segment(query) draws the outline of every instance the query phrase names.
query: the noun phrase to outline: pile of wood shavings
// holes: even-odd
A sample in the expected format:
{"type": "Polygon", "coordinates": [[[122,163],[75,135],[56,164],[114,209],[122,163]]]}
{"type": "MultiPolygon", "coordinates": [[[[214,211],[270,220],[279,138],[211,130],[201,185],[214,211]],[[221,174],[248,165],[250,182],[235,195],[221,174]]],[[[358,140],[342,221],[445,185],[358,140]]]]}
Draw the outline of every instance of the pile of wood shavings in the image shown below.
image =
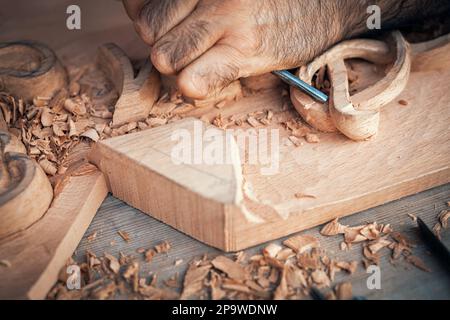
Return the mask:
{"type": "MultiPolygon", "coordinates": [[[[139,272],[140,268],[139,259],[151,264],[154,257],[161,254],[168,254],[171,248],[167,241],[149,249],[140,248],[136,251],[143,259],[122,254],[117,258],[107,253],[102,257],[97,257],[91,251],[86,251],[86,262],[80,265],[82,272],[82,289],[77,291],[68,291],[65,285],[65,267],[62,271],[60,281],[47,296],[51,299],[111,299],[122,297],[137,299],[301,299],[308,298],[310,289],[315,286],[323,291],[328,299],[349,299],[353,298],[351,282],[336,283],[336,274],[341,273],[350,277],[362,266],[367,269],[371,265],[379,265],[382,250],[390,250],[390,263],[397,264],[401,259],[423,271],[431,271],[422,260],[413,254],[414,245],[400,232],[395,232],[390,225],[371,223],[354,227],[342,225],[337,218],[324,226],[319,233],[325,236],[343,236],[341,250],[349,250],[354,244],[361,244],[363,257],[362,261],[343,261],[329,256],[320,246],[319,240],[311,235],[299,235],[286,239],[283,244],[271,243],[259,253],[248,257],[243,251],[231,256],[218,256],[211,259],[206,256],[190,262],[180,288],[178,272],[160,285],[156,275],[142,277],[139,272]]],[[[180,265],[183,261],[177,260],[176,265],[180,265]]],[[[75,263],[72,259],[69,264],[75,263]]]]}
{"type": "MultiPolygon", "coordinates": [[[[337,272],[354,273],[358,265],[356,261],[339,261],[329,258],[321,248],[317,239],[307,235],[300,235],[288,239],[282,245],[270,244],[259,254],[247,258],[243,252],[236,254],[234,258],[219,256],[211,260],[205,256],[190,263],[183,280],[183,288],[177,288],[178,274],[163,282],[165,286],[159,287],[156,275],[146,278],[139,275],[140,266],[136,259],[121,253],[119,259],[107,253],[102,257],[97,257],[91,251],[86,251],[86,262],[81,264],[83,286],[81,290],[69,291],[66,287],[66,267],[61,270],[60,282],[49,292],[48,299],[106,299],[124,295],[128,298],[144,299],[301,299],[308,296],[310,287],[330,288],[337,272]]],[[[148,250],[140,248],[136,252],[142,255],[149,264],[156,255],[167,253],[170,249],[169,242],[164,242],[148,250]]],[[[336,286],[336,292],[330,290],[329,297],[333,299],[347,297],[351,297],[351,284],[347,283],[343,286],[336,286]]],[[[68,264],[76,264],[72,259],[68,264]]]]}
{"type": "Polygon", "coordinates": [[[341,250],[349,250],[354,243],[362,243],[363,253],[363,263],[366,268],[371,265],[379,265],[381,256],[379,251],[385,248],[391,250],[390,262],[395,265],[403,258],[407,262],[424,271],[432,272],[421,259],[413,254],[412,252],[415,245],[402,233],[394,231],[389,224],[385,225],[379,224],[375,222],[369,224],[351,227],[342,225],[335,219],[324,226],[320,232],[323,236],[334,236],[339,234],[343,234],[344,240],[341,244],[341,250]]]}

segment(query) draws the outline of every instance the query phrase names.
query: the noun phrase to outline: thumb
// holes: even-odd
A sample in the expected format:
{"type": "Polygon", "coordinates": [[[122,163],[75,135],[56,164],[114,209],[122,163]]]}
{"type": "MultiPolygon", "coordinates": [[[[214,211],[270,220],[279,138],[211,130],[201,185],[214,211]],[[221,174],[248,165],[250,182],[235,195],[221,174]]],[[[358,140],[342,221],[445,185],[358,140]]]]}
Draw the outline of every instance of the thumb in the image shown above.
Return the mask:
{"type": "Polygon", "coordinates": [[[217,44],[188,66],[180,73],[177,80],[178,87],[185,96],[197,99],[203,99],[211,95],[227,86],[232,82],[245,75],[245,67],[242,63],[244,60],[241,53],[232,47],[224,44],[217,44]]]}

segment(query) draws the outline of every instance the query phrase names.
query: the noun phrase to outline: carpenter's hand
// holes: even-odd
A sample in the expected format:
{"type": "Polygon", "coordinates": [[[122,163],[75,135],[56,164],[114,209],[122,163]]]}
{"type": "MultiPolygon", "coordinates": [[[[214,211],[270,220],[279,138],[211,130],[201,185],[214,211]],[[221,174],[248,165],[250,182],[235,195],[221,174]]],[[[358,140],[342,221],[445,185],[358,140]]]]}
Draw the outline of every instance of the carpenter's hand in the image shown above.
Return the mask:
{"type": "Polygon", "coordinates": [[[328,47],[343,38],[345,34],[340,22],[345,20],[341,1],[282,0],[124,0],[127,11],[134,22],[137,31],[144,41],[151,46],[151,59],[156,68],[163,74],[178,74],[178,86],[184,95],[194,98],[203,98],[212,92],[225,86],[235,79],[277,70],[293,68],[303,64],[328,47]]]}

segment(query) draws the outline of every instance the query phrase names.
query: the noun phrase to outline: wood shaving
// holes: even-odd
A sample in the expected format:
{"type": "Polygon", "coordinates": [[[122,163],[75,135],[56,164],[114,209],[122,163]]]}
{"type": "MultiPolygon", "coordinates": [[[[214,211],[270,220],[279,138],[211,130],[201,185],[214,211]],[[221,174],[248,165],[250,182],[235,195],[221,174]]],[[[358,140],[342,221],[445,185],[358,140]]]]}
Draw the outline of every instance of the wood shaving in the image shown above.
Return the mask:
{"type": "Polygon", "coordinates": [[[319,137],[315,134],[309,133],[307,133],[305,137],[305,140],[309,143],[319,143],[320,141],[319,137]]]}
{"type": "Polygon", "coordinates": [[[87,237],[87,241],[90,242],[91,242],[95,240],[97,236],[97,232],[95,232],[93,233],[88,236],[87,237]]]}
{"type": "Polygon", "coordinates": [[[441,211],[438,217],[439,221],[444,229],[447,229],[448,225],[448,220],[450,217],[450,210],[445,210],[441,211]]]}
{"type": "Polygon", "coordinates": [[[300,254],[313,248],[318,248],[320,245],[319,241],[314,237],[309,235],[299,235],[290,238],[284,241],[283,244],[296,252],[300,254]]]}
{"type": "Polygon", "coordinates": [[[231,278],[239,281],[243,281],[247,279],[248,279],[248,275],[245,269],[239,264],[224,256],[219,256],[210,262],[217,269],[225,273],[231,278]]]}
{"type": "Polygon", "coordinates": [[[118,234],[121,236],[124,241],[129,242],[131,239],[128,233],[124,231],[120,230],[119,229],[118,234]]]}
{"type": "Polygon", "coordinates": [[[211,264],[204,265],[200,265],[197,261],[191,263],[187,271],[184,279],[183,290],[181,295],[181,299],[187,299],[199,294],[202,290],[207,277],[209,273],[211,268],[211,264]]]}
{"type": "Polygon", "coordinates": [[[263,254],[272,258],[273,258],[277,257],[278,253],[283,249],[280,245],[273,243],[272,243],[263,249],[263,254]]]}
{"type": "Polygon", "coordinates": [[[347,226],[342,225],[338,222],[338,218],[336,218],[328,223],[321,229],[320,233],[325,236],[334,236],[340,234],[344,234],[347,227],[347,226]]]}
{"type": "Polygon", "coordinates": [[[100,137],[98,133],[95,129],[89,129],[79,136],[87,138],[95,142],[99,141],[100,137]]]}
{"type": "Polygon", "coordinates": [[[171,248],[169,242],[165,241],[155,246],[155,251],[158,253],[167,253],[171,248]]]}
{"type": "Polygon", "coordinates": [[[104,255],[107,260],[108,260],[109,264],[108,266],[112,272],[113,271],[116,274],[118,274],[120,269],[120,264],[118,260],[118,259],[111,255],[107,253],[104,254],[104,255]]]}
{"type": "Polygon", "coordinates": [[[290,140],[295,147],[299,147],[303,145],[303,143],[300,139],[293,135],[289,136],[289,142],[290,140]]]}

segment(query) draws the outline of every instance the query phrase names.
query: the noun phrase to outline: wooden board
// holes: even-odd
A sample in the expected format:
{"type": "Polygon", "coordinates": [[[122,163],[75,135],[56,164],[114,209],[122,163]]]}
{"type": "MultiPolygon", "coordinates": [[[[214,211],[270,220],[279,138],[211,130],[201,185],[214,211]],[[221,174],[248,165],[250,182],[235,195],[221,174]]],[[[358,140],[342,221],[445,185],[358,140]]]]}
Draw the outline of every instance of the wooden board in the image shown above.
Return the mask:
{"type": "Polygon", "coordinates": [[[107,194],[107,188],[102,174],[95,168],[86,175],[70,177],[62,190],[55,198],[51,206],[44,216],[26,230],[16,233],[0,241],[0,259],[8,261],[11,266],[7,268],[3,266],[0,275],[0,299],[43,299],[49,290],[56,281],[61,268],[72,254],[107,194]]]}
{"type": "MultiPolygon", "coordinates": [[[[242,179],[248,188],[243,184],[233,191],[243,190],[241,196],[223,198],[209,195],[215,193],[206,187],[210,181],[203,178],[205,172],[220,171],[227,181],[242,181],[226,164],[222,170],[204,167],[195,176],[191,167],[177,168],[170,160],[170,148],[174,146],[170,133],[181,128],[193,130],[193,121],[185,120],[160,128],[100,142],[93,157],[111,183],[112,193],[131,205],[140,209],[190,235],[209,244],[227,251],[235,251],[321,224],[334,218],[344,216],[446,183],[450,181],[450,132],[448,128],[450,117],[450,84],[444,80],[450,77],[450,70],[413,72],[407,87],[399,98],[408,101],[408,106],[402,106],[395,101],[386,106],[381,115],[380,132],[376,138],[363,142],[353,142],[337,134],[322,134],[320,144],[306,144],[297,148],[286,143],[286,133],[280,129],[280,166],[277,174],[265,176],[260,173],[261,166],[244,163],[242,169],[242,179]],[[312,194],[315,198],[296,198],[295,193],[312,194]],[[199,190],[192,185],[204,182],[205,186],[199,190]],[[182,183],[186,178],[193,182],[190,187],[182,183]],[[161,172],[157,166],[166,166],[166,172],[161,172]],[[159,158],[152,153],[166,154],[159,158]],[[243,189],[252,190],[252,195],[243,189]],[[238,203],[229,201],[238,198],[238,203]]],[[[275,114],[283,109],[283,99],[273,91],[246,98],[221,111],[223,118],[240,112],[244,114],[257,110],[272,109],[275,114]]],[[[269,129],[278,129],[275,124],[269,129]]],[[[219,183],[216,188],[224,188],[219,183]]]]}

